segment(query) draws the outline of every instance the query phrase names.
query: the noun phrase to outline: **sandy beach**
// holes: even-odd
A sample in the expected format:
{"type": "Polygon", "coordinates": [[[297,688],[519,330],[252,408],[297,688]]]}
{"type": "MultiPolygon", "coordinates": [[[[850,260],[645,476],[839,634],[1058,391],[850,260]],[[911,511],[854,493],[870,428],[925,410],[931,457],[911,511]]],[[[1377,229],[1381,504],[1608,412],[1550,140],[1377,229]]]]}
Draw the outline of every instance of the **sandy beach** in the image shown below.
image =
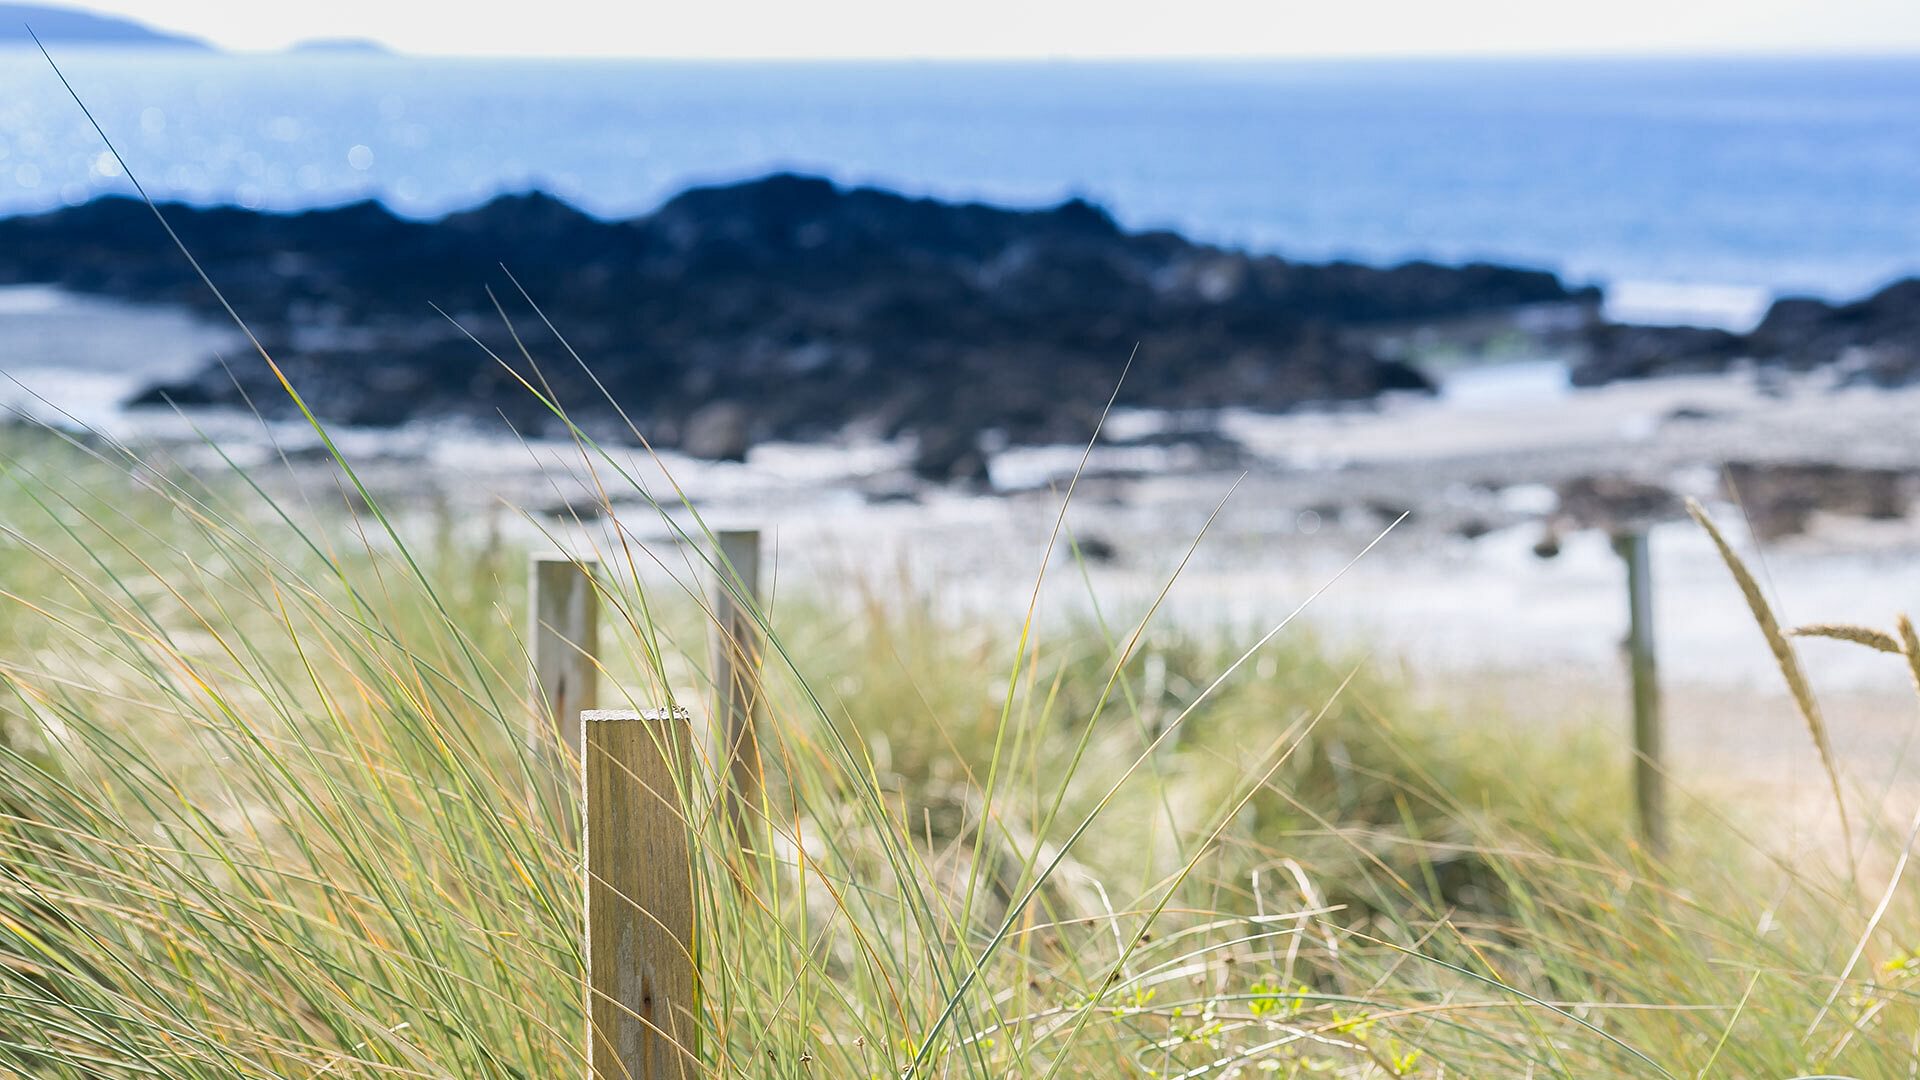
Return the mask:
{"type": "MultiPolygon", "coordinates": [[[[1098,607],[1117,624],[1139,617],[1218,506],[1219,514],[1168,598],[1165,624],[1256,640],[1406,512],[1407,518],[1309,607],[1302,628],[1403,669],[1436,700],[1554,721],[1617,724],[1626,699],[1618,649],[1626,618],[1621,566],[1600,532],[1572,532],[1552,560],[1534,554],[1560,483],[1592,474],[1624,475],[1702,499],[1745,540],[1720,478],[1727,461],[1815,461],[1920,468],[1920,391],[1838,387],[1831,375],[1676,377],[1573,391],[1556,360],[1455,369],[1438,397],[1390,397],[1374,407],[1280,415],[1228,413],[1218,427],[1251,455],[1242,468],[1215,468],[1189,448],[1138,444],[1181,418],[1121,409],[1108,430],[1135,443],[1093,451],[1067,517],[1071,537],[1096,554],[1082,569],[1058,552],[1050,568],[1042,616],[1059,620],[1098,607]]],[[[917,485],[903,474],[911,447],[851,436],[834,444],[763,444],[742,465],[616,449],[617,464],[671,508],[676,485],[712,526],[765,529],[782,589],[831,591],[851,578],[904,574],[953,608],[1014,620],[1022,615],[1082,446],[1008,448],[992,458],[993,494],[917,485]]],[[[209,466],[208,437],[271,483],[309,481],[324,470],[311,431],[230,413],[124,412],[114,403],[151,370],[116,363],[129,341],[148,343],[153,365],[176,364],[212,343],[234,363],[251,362],[230,333],[168,312],[38,291],[5,290],[7,339],[16,409],[62,423],[52,405],[108,435],[209,466]],[[56,341],[66,365],[34,364],[56,341]]],[[[1676,757],[1765,782],[1814,782],[1804,731],[1785,706],[1770,656],[1711,546],[1691,523],[1672,520],[1653,529],[1657,635],[1676,757]]],[[[490,533],[566,543],[596,499],[575,446],[529,442],[466,422],[332,433],[379,495],[465,524],[475,538],[490,533]]],[[[1890,622],[1920,591],[1920,522],[1815,514],[1806,533],[1748,548],[1786,621],[1890,622]]],[[[1884,772],[1909,733],[1914,707],[1900,666],[1859,649],[1814,642],[1805,647],[1817,689],[1836,696],[1835,727],[1843,751],[1867,773],[1884,772]]],[[[605,461],[598,466],[626,526],[665,545],[670,531],[605,461]]]]}

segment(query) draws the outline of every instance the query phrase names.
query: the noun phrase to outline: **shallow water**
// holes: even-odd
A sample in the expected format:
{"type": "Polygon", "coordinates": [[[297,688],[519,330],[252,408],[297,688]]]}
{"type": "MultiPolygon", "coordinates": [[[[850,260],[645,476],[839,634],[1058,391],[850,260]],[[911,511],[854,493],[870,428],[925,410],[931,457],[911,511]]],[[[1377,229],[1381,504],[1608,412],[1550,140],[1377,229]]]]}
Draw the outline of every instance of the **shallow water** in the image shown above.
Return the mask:
{"type": "Polygon", "coordinates": [[[172,307],[140,305],[74,294],[46,286],[0,286],[0,408],[66,426],[82,426],[110,432],[127,432],[129,419],[120,407],[125,400],[156,381],[186,376],[214,355],[239,356],[240,335],[172,307]]]}

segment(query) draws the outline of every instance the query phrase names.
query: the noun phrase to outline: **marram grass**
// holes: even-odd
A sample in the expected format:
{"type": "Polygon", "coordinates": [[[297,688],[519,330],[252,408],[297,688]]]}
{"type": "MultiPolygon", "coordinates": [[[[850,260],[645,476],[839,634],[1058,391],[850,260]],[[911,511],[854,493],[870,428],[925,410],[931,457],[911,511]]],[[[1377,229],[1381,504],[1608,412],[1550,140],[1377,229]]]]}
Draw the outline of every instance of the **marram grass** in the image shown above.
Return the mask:
{"type": "MultiPolygon", "coordinates": [[[[1249,654],[1261,632],[1134,625],[1146,611],[1010,625],[938,614],[926,588],[872,576],[783,597],[762,616],[767,786],[743,852],[719,808],[711,740],[684,780],[700,930],[701,1060],[706,1075],[749,1077],[1525,1077],[1908,1077],[1920,1069],[1920,911],[1899,878],[1908,834],[1865,816],[1858,888],[1834,865],[1787,866],[1741,827],[1740,808],[1681,800],[1669,856],[1642,851],[1626,832],[1625,748],[1554,718],[1453,718],[1422,709],[1368,662],[1321,650],[1295,626],[1249,654]]],[[[240,474],[208,476],[104,447],[18,431],[0,440],[0,760],[0,1071],[24,1077],[579,1077],[585,1066],[576,788],[563,750],[536,737],[521,637],[524,553],[310,491],[275,497],[240,474]]],[[[685,515],[682,543],[640,542],[666,521],[603,522],[605,705],[707,707],[701,529],[685,515]]]]}

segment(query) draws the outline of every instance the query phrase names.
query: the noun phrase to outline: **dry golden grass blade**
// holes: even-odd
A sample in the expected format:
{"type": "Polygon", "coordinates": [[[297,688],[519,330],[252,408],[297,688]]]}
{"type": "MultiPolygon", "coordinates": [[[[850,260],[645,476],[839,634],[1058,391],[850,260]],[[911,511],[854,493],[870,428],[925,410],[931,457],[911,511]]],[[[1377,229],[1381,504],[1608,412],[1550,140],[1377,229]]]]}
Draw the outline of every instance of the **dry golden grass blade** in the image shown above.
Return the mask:
{"type": "Polygon", "coordinates": [[[1688,512],[1707,532],[1733,576],[1768,643],[1793,699],[1813,739],[1836,802],[1850,867],[1854,859],[1851,828],[1827,726],[1789,639],[1784,632],[1753,575],[1697,500],[1688,499],[1688,512]]]}
{"type": "Polygon", "coordinates": [[[1914,626],[1908,615],[1902,614],[1898,617],[1897,626],[1902,652],[1908,663],[1909,671],[1915,687],[1916,693],[1920,693],[1920,636],[1916,635],[1914,626]]]}
{"type": "Polygon", "coordinates": [[[1815,623],[1794,628],[1790,633],[1795,637],[1818,637],[1850,642],[1888,653],[1900,654],[1904,652],[1900,642],[1891,635],[1873,628],[1847,624],[1815,623]]]}

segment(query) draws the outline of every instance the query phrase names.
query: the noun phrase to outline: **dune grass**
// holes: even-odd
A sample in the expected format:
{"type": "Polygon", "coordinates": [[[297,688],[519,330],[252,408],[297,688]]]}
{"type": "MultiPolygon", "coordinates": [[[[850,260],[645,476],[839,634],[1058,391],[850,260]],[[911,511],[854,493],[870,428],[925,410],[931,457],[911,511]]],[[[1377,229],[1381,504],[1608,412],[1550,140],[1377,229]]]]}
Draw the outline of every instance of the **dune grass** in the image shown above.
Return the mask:
{"type": "MultiPolygon", "coordinates": [[[[1651,1076],[1655,1077],[1920,1076],[1920,906],[1905,870],[1919,827],[1853,804],[1799,659],[1731,545],[1703,516],[1755,613],[1849,824],[1835,859],[1789,864],[1738,807],[1682,800],[1668,852],[1644,851],[1629,834],[1625,750],[1602,736],[1538,717],[1452,717],[1421,708],[1368,658],[1324,650],[1285,612],[1271,628],[1166,629],[1146,610],[1071,620],[1028,619],[1011,625],[942,614],[934,593],[877,577],[789,591],[760,613],[765,791],[743,850],[723,812],[711,733],[681,779],[700,933],[699,1075],[755,1077],[1651,1076]]],[[[569,1077],[585,1072],[577,768],[530,700],[523,627],[525,552],[375,498],[315,421],[337,471],[293,490],[205,460],[195,469],[88,437],[0,428],[0,1070],[36,1078],[569,1077]]],[[[706,708],[706,526],[674,496],[645,492],[575,428],[608,515],[585,533],[602,565],[604,706],[706,708]],[[658,512],[622,521],[610,496],[638,494],[658,512]]],[[[1898,655],[1920,680],[1920,639],[1901,615],[1894,629],[1803,627],[1898,655]]]]}
{"type": "MultiPolygon", "coordinates": [[[[1024,1076],[1912,1076],[1920,1065],[1920,911],[1903,877],[1911,828],[1856,805],[1858,881],[1841,864],[1789,865],[1740,825],[1739,808],[1681,802],[1672,852],[1656,858],[1628,834],[1625,751],[1591,731],[1427,711],[1368,659],[1321,649],[1300,624],[1249,652],[1262,633],[1135,625],[1148,611],[1005,624],[939,613],[937,589],[879,577],[784,588],[762,616],[767,788],[744,852],[720,814],[711,736],[685,779],[700,928],[702,1074],[754,1077],[1024,1076]]],[[[289,498],[232,471],[187,469],[94,443],[14,431],[0,441],[0,756],[0,1068],[24,1077],[562,1077],[584,1072],[578,788],[566,750],[538,737],[521,636],[525,554],[315,486],[289,498]]],[[[599,522],[588,532],[603,563],[605,705],[708,707],[701,526],[685,514],[599,522]]]]}

